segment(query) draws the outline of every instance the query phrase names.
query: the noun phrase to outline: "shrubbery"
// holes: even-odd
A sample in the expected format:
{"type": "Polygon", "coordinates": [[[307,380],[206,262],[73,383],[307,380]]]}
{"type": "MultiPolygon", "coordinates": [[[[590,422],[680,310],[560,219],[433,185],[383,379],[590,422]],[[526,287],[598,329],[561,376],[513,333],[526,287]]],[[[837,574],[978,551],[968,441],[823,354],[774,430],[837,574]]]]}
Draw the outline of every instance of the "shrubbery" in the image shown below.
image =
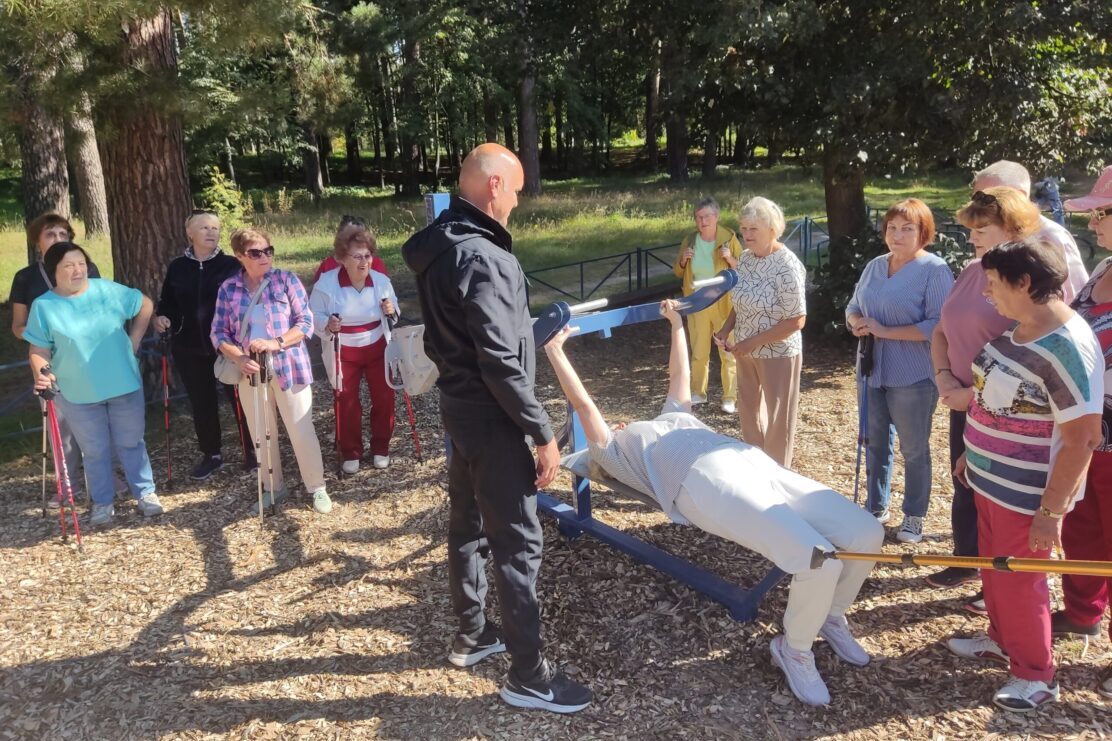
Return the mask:
{"type": "Polygon", "coordinates": [[[199,199],[203,207],[216,213],[220,218],[222,227],[229,231],[245,226],[250,222],[249,216],[252,211],[251,203],[238,188],[235,183],[224,175],[216,166],[209,168],[209,184],[199,193],[199,199]]]}

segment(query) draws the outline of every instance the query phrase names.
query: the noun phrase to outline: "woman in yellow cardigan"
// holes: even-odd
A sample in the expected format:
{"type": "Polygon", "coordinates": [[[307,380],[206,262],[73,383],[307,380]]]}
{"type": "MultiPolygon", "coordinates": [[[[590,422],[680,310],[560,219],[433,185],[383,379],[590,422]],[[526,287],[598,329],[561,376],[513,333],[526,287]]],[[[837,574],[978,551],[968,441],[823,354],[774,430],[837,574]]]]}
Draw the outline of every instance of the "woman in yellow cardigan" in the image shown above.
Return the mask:
{"type": "MultiPolygon", "coordinates": [[[[704,197],[695,204],[694,215],[697,231],[687,236],[681,244],[673,269],[676,276],[682,279],[684,296],[692,294],[694,281],[712,277],[722,270],[736,268],[742,248],[733,231],[719,225],[719,205],[713,197],[704,197]]],[[[731,307],[729,296],[725,296],[712,306],[687,318],[691,347],[691,404],[698,404],[707,401],[709,364],[713,334],[721,328],[730,313],[731,307]]],[[[719,347],[723,395],[722,410],[728,413],[735,413],[736,387],[735,360],[732,354],[719,347]]]]}

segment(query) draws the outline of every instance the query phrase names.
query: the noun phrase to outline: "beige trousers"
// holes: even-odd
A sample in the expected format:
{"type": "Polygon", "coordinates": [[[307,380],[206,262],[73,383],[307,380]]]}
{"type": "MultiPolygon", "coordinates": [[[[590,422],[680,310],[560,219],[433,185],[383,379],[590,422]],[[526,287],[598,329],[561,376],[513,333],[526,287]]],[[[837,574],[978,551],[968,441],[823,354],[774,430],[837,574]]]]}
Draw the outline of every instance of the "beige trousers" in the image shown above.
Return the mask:
{"type": "Polygon", "coordinates": [[[792,357],[766,358],[741,357],[736,360],[738,392],[737,404],[742,438],[747,443],[759,447],[771,458],[785,468],[791,468],[800,391],[801,353],[792,357]]]}
{"type": "Polygon", "coordinates": [[[288,390],[281,390],[276,377],[272,377],[267,389],[268,403],[265,409],[266,422],[260,412],[259,422],[270,427],[270,443],[268,448],[265,437],[265,428],[256,430],[256,392],[261,400],[262,389],[255,390],[245,376],[238,385],[239,396],[250,432],[253,440],[258,439],[261,447],[258,453],[258,461],[263,474],[264,485],[269,491],[268,462],[274,461],[274,488],[280,491],[284,480],[279,449],[276,412],[281,415],[295,455],[304,486],[309,494],[325,487],[325,477],[321,450],[312,420],[312,395],[311,386],[307,384],[295,385],[288,390]]]}

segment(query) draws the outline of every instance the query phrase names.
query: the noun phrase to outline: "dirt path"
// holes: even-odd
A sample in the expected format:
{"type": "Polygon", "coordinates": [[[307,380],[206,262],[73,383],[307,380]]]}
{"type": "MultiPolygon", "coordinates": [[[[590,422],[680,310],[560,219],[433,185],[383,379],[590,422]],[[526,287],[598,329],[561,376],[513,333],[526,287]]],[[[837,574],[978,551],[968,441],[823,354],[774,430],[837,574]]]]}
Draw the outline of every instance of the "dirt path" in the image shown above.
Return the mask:
{"type": "MultiPolygon", "coordinates": [[[[434,397],[415,399],[430,460],[415,462],[400,399],[393,468],[329,482],[337,507],[327,518],[292,504],[263,528],[248,514],[255,478],[231,471],[206,485],[184,484],[163,496],[169,513],[145,522],[124,502],[113,530],[87,534],[83,556],[57,542],[57,522],[39,520],[37,464],[28,458],[0,472],[0,738],[515,738],[950,738],[1103,736],[1112,733],[1105,704],[1091,689],[1097,671],[1112,658],[1103,637],[1081,658],[1079,642],[1059,643],[1063,701],[1027,719],[995,711],[987,700],[1005,676],[999,668],[965,664],[947,653],[940,641],[986,627],[957,607],[969,590],[931,591],[921,579],[927,570],[877,569],[850,617],[876,661],[865,669],[847,667],[820,643],[815,650],[835,700],[827,710],[808,709],[795,702],[767,655],[786,597],[782,587],[768,597],[756,622],[737,624],[716,604],[586,537],[569,543],[546,521],[547,553],[539,584],[549,655],[596,691],[597,703],[575,717],[512,710],[495,695],[507,664],[502,657],[462,671],[444,662],[453,627],[445,582],[446,495],[434,397]]],[[[856,415],[846,357],[838,352],[808,348],[797,468],[843,492],[852,492],[856,415]]],[[[625,328],[611,340],[577,339],[569,350],[608,417],[630,419],[651,416],[662,400],[666,335],[662,325],[625,328]]],[[[697,530],[670,525],[661,514],[604,493],[595,498],[598,516],[741,582],[757,579],[767,567],[747,551],[697,530]]],[[[949,531],[944,418],[939,413],[934,437],[935,481],[928,532],[949,531]]],[[[178,417],[175,469],[184,471],[194,458],[186,417],[178,417]]],[[[541,360],[541,394],[554,418],[564,414],[545,361],[541,360]]],[[[332,428],[327,390],[318,385],[317,430],[325,442],[332,428]]],[[[733,433],[735,421],[708,405],[698,410],[713,427],[733,433]]],[[[165,467],[161,436],[150,434],[156,471],[165,467]]],[[[949,539],[938,536],[918,549],[949,551],[949,539]]],[[[563,476],[554,490],[567,497],[571,482],[563,476]]]]}

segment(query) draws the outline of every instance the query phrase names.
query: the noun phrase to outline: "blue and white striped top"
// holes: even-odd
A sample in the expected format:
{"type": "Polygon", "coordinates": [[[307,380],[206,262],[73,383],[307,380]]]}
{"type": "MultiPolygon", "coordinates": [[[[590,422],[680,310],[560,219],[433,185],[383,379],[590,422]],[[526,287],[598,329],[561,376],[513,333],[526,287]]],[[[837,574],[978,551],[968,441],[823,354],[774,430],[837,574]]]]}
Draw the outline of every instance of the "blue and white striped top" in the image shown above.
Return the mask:
{"type": "Polygon", "coordinates": [[[868,386],[873,388],[907,386],[933,377],[933,368],[930,353],[930,337],[940,318],[942,306],[954,283],[953,274],[945,262],[936,255],[926,253],[911,261],[889,278],[888,273],[888,254],[877,257],[867,264],[855,288],[854,293],[846,309],[846,315],[855,314],[875,319],[885,326],[915,325],[923,335],[925,341],[896,340],[876,338],[874,346],[874,363],[868,386]]]}

